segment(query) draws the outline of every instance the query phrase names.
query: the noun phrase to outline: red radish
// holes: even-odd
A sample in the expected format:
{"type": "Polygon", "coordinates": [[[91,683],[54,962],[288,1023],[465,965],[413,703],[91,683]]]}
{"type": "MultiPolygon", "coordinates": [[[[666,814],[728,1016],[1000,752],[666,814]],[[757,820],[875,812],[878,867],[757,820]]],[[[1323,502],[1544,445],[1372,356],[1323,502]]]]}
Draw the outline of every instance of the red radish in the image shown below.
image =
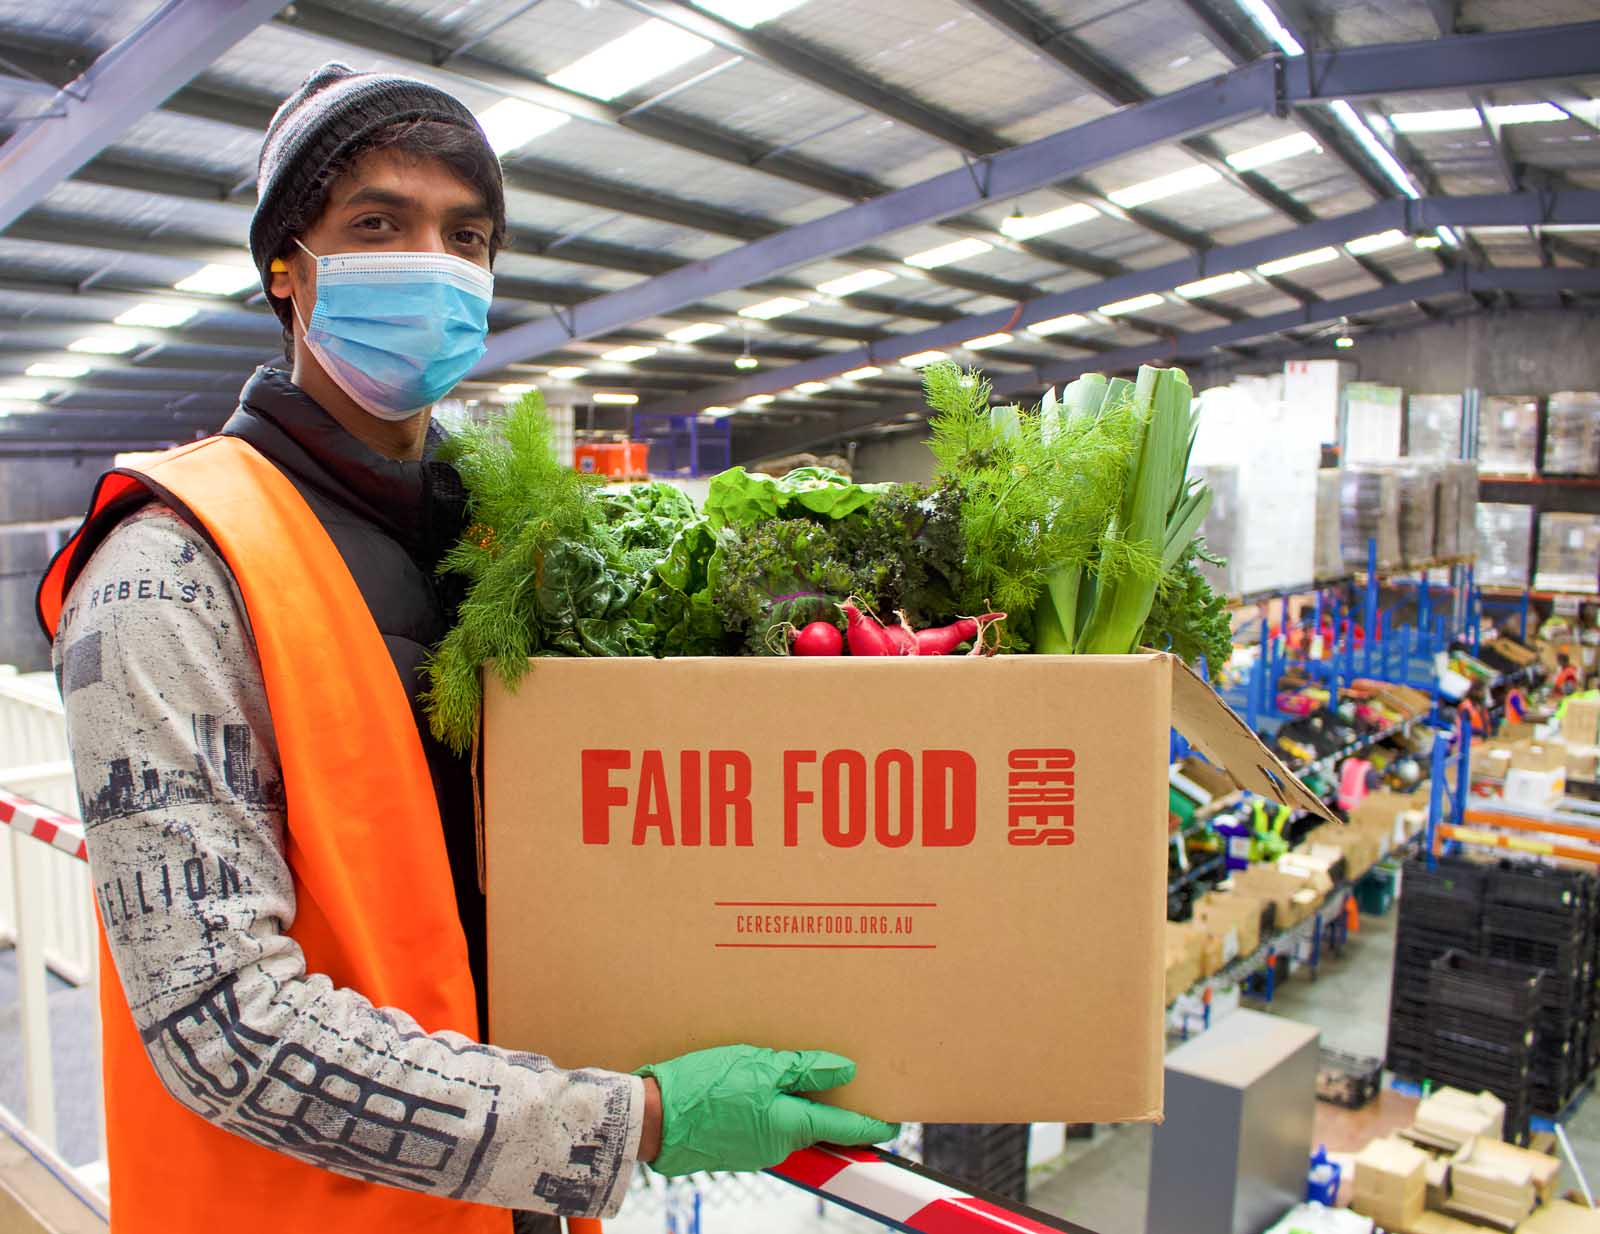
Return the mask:
{"type": "Polygon", "coordinates": [[[810,623],[792,634],[792,647],[796,656],[837,656],[843,654],[844,640],[836,626],[829,622],[819,620],[810,623]]]}
{"type": "Polygon", "coordinates": [[[886,629],[872,616],[851,600],[839,605],[840,611],[844,613],[847,623],[846,638],[851,655],[860,656],[889,656],[900,654],[899,648],[886,629]]]}
{"type": "MultiPolygon", "coordinates": [[[[983,632],[994,622],[1004,619],[1006,614],[1000,611],[976,618],[962,618],[946,626],[916,631],[914,635],[918,645],[919,654],[953,654],[962,643],[972,641],[973,647],[969,654],[984,654],[983,632]]],[[[902,625],[906,621],[902,613],[902,625]]]]}

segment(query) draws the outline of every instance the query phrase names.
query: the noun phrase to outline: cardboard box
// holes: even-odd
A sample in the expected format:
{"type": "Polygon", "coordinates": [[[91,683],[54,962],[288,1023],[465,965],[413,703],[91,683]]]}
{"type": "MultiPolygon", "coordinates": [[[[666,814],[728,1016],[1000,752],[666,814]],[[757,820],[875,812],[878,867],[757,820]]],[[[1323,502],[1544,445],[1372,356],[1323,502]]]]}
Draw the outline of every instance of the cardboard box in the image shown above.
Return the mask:
{"type": "Polygon", "coordinates": [[[1474,1095],[1448,1086],[1436,1090],[1420,1102],[1415,1113],[1412,1128],[1403,1134],[1447,1149],[1454,1152],[1481,1136],[1494,1140],[1503,1139],[1505,1107],[1503,1100],[1486,1091],[1474,1095]]]}
{"type": "Polygon", "coordinates": [[[1568,699],[1561,721],[1562,736],[1569,746],[1588,747],[1600,744],[1600,699],[1574,699],[1568,699]]]}
{"type": "Polygon", "coordinates": [[[1565,765],[1565,746],[1559,742],[1542,742],[1528,740],[1512,743],[1510,770],[1540,773],[1561,770],[1565,765]]]}
{"type": "Polygon", "coordinates": [[[1503,791],[1504,800],[1509,804],[1547,810],[1557,805],[1565,794],[1566,782],[1565,755],[1555,769],[1536,771],[1519,768],[1513,765],[1506,775],[1503,791]]]}
{"type": "Polygon", "coordinates": [[[1249,955],[1259,947],[1261,935],[1260,927],[1263,901],[1243,894],[1212,892],[1196,902],[1194,912],[1195,923],[1218,940],[1225,964],[1237,957],[1249,955]]]}
{"type": "Polygon", "coordinates": [[[1326,812],[1200,680],[1169,655],[884,658],[534,659],[517,693],[486,681],[484,770],[491,1041],[546,1054],[563,1066],[593,1065],[626,1071],[699,1048],[734,1043],[833,1049],[858,1061],[858,1079],[831,1097],[887,1119],[942,1122],[1147,1121],[1161,1114],[1169,728],[1175,726],[1242,786],[1300,808],[1326,812]]]}
{"type": "Polygon", "coordinates": [[[1527,1186],[1533,1203],[1544,1203],[1554,1199],[1561,1172],[1560,1162],[1550,1154],[1523,1148],[1481,1135],[1460,1150],[1452,1162],[1453,1174],[1469,1186],[1522,1197],[1521,1187],[1527,1186]]]}
{"type": "Polygon", "coordinates": [[[1400,1234],[1504,1234],[1504,1231],[1494,1227],[1489,1227],[1440,1212],[1427,1211],[1400,1234]]]}
{"type": "Polygon", "coordinates": [[[1282,930],[1307,919],[1322,899],[1307,877],[1272,866],[1258,866],[1234,872],[1228,880],[1234,890],[1274,903],[1276,910],[1276,928],[1282,930]]]}
{"type": "Polygon", "coordinates": [[[1566,748],[1566,778],[1569,782],[1573,781],[1594,782],[1600,778],[1600,747],[1592,746],[1578,746],[1569,744],[1566,748]]]}
{"type": "Polygon", "coordinates": [[[1506,659],[1523,668],[1538,661],[1538,652],[1533,648],[1526,646],[1514,639],[1503,636],[1486,644],[1506,659]]]}
{"type": "Polygon", "coordinates": [[[1276,864],[1279,870],[1305,878],[1309,886],[1322,898],[1331,893],[1336,882],[1335,871],[1342,861],[1342,855],[1335,850],[1330,857],[1325,851],[1323,855],[1298,850],[1282,856],[1276,864]]]}
{"type": "Polygon", "coordinates": [[[1196,926],[1168,921],[1164,929],[1165,979],[1166,1001],[1169,1005],[1180,994],[1198,982],[1206,975],[1203,971],[1206,948],[1206,934],[1196,926]]]}
{"type": "Polygon", "coordinates": [[[1517,1234],[1600,1234],[1600,1210],[1586,1208],[1563,1200],[1555,1200],[1540,1208],[1517,1228],[1517,1234]]]}
{"type": "Polygon", "coordinates": [[[1407,1230],[1425,1211],[1427,1154],[1398,1139],[1386,1137],[1372,1141],[1355,1158],[1354,1194],[1351,1207],[1391,1230],[1407,1230]]]}
{"type": "Polygon", "coordinates": [[[1449,1193],[1451,1161],[1448,1157],[1430,1155],[1425,1167],[1426,1189],[1426,1206],[1432,1210],[1441,1209],[1449,1193]]]}

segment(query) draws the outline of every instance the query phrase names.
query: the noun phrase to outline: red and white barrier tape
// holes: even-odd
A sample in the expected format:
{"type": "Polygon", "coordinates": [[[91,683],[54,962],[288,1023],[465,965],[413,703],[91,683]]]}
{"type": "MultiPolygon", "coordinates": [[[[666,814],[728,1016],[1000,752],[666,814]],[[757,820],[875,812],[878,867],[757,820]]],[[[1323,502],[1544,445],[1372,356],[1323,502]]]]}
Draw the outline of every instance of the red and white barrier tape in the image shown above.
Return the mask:
{"type": "Polygon", "coordinates": [[[83,826],[79,821],[49,808],[0,788],[0,822],[22,830],[27,835],[81,860],[88,860],[83,826]]]}
{"type": "Polygon", "coordinates": [[[1081,1229],[1064,1222],[1043,1222],[1036,1217],[981,1198],[922,1174],[874,1150],[829,1146],[820,1146],[796,1152],[768,1173],[910,1234],[1060,1234],[1081,1229]]]}

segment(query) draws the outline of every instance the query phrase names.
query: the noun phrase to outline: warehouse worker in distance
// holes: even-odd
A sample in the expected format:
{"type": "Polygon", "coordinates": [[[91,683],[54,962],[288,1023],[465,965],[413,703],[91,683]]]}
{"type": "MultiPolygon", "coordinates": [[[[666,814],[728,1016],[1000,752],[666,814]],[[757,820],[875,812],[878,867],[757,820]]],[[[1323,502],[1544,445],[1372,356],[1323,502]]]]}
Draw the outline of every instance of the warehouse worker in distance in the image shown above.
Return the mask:
{"type": "MultiPolygon", "coordinates": [[[[611,1215],[621,1206],[636,1160],[666,1172],[761,1169],[814,1142],[874,1143],[897,1128],[802,1096],[849,1082],[855,1066],[834,1054],[730,1047],[701,1051],[630,1074],[558,1068],[545,1057],[481,1045],[486,946],[468,765],[431,739],[417,701],[425,652],[448,630],[454,599],[434,567],[464,527],[464,489],[453,468],[433,457],[442,436],[429,413],[484,352],[494,256],[507,231],[500,165],[469,109],[433,85],[327,64],[276,112],[261,152],[250,248],[284,332],[292,371],[258,369],[221,433],[101,481],[88,520],[40,584],[40,617],[53,641],[103,934],[103,1051],[114,1229],[119,1234],[486,1232],[537,1229],[559,1215],[611,1215]]],[[[627,911],[595,887],[594,913],[627,911]]]]}

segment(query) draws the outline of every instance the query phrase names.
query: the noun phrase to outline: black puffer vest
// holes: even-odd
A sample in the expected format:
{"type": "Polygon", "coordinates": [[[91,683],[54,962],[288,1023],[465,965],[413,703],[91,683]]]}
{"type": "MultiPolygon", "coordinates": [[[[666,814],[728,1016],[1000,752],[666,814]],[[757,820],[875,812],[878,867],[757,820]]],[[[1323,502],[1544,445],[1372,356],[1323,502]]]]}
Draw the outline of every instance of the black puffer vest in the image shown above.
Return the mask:
{"type": "Polygon", "coordinates": [[[486,1022],[486,937],[484,899],[478,888],[473,797],[469,765],[432,738],[420,701],[425,657],[452,625],[460,595],[453,583],[434,574],[441,556],[456,542],[464,525],[466,497],[455,468],[432,457],[445,435],[431,426],[422,461],[399,461],[383,457],[351,435],[280,370],[262,367],[245,383],[239,407],[221,432],[241,439],[274,463],[296,487],[329,535],[355,581],[378,628],[409,698],[429,767],[443,825],[457,901],[478,996],[480,1025],[486,1022]]]}

